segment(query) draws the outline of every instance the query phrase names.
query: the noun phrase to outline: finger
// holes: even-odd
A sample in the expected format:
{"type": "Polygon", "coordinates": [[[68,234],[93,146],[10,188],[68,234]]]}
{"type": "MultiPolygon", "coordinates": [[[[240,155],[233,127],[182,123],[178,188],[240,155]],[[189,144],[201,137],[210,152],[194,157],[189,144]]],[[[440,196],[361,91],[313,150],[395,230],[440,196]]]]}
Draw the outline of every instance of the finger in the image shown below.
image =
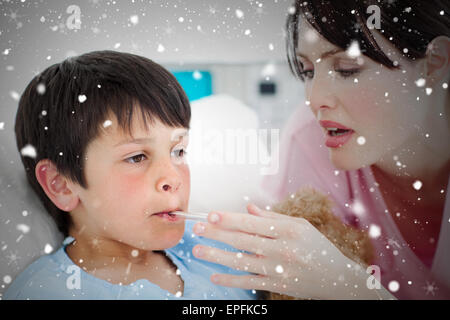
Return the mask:
{"type": "Polygon", "coordinates": [[[223,286],[230,287],[239,288],[249,290],[260,290],[276,292],[280,290],[283,285],[280,280],[274,280],[270,277],[268,277],[261,275],[241,275],[219,274],[213,274],[210,279],[215,284],[223,286]]]}
{"type": "Polygon", "coordinates": [[[262,237],[255,235],[223,229],[217,226],[211,224],[199,222],[195,224],[193,230],[195,234],[201,236],[205,237],[225,243],[230,245],[237,249],[255,253],[261,255],[267,254],[269,250],[273,249],[276,244],[274,239],[262,237]]]}
{"type": "Polygon", "coordinates": [[[219,274],[213,274],[210,279],[214,283],[218,285],[229,287],[239,288],[249,290],[253,289],[258,290],[265,290],[264,288],[266,284],[266,276],[260,275],[241,275],[219,274]]]}
{"type": "Polygon", "coordinates": [[[285,230],[290,226],[285,220],[279,221],[273,219],[246,214],[227,212],[213,212],[208,215],[208,221],[212,224],[224,229],[258,235],[264,237],[275,239],[283,235],[285,230]]]}
{"type": "Polygon", "coordinates": [[[197,245],[192,250],[195,257],[208,261],[226,266],[239,271],[242,271],[265,275],[277,275],[276,268],[272,263],[269,263],[265,257],[261,255],[255,255],[238,252],[232,252],[226,251],[212,247],[197,245]]]}
{"type": "Polygon", "coordinates": [[[302,223],[304,219],[296,217],[289,216],[284,214],[277,213],[272,211],[265,210],[260,208],[254,204],[251,203],[247,205],[247,210],[250,214],[266,218],[275,219],[282,219],[302,223]]]}

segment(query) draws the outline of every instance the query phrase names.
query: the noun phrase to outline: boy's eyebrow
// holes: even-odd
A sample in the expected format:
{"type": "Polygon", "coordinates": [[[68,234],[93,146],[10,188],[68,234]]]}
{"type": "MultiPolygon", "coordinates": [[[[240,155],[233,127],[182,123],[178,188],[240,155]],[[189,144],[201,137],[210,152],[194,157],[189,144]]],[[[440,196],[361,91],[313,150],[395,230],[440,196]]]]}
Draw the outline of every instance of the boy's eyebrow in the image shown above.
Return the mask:
{"type": "Polygon", "coordinates": [[[137,139],[125,140],[120,142],[113,146],[116,147],[126,144],[133,144],[131,143],[138,144],[142,144],[149,143],[154,141],[154,138],[135,138],[137,139]]]}
{"type": "MultiPolygon", "coordinates": [[[[330,56],[340,52],[345,51],[337,47],[337,49],[333,49],[325,52],[319,57],[322,59],[324,59],[330,56]]],[[[296,55],[302,57],[306,59],[308,59],[308,57],[304,54],[300,52],[297,52],[296,55]]]]}
{"type": "MultiPolygon", "coordinates": [[[[124,140],[114,145],[114,147],[117,147],[126,144],[144,144],[154,142],[155,139],[152,137],[148,138],[140,138],[130,139],[124,140]]],[[[179,140],[187,136],[188,138],[189,134],[187,130],[185,132],[184,130],[180,132],[173,138],[179,138],[174,140],[174,141],[179,140]]]]}

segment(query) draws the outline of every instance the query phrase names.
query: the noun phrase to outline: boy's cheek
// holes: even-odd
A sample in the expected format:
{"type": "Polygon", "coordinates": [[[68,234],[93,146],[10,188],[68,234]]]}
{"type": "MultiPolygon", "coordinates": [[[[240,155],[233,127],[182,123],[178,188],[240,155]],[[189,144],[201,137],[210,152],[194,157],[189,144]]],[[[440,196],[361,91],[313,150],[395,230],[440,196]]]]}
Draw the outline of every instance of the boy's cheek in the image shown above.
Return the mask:
{"type": "Polygon", "coordinates": [[[182,182],[184,186],[184,189],[186,193],[185,195],[187,204],[188,205],[190,193],[190,169],[188,165],[186,164],[182,169],[182,182]]]}

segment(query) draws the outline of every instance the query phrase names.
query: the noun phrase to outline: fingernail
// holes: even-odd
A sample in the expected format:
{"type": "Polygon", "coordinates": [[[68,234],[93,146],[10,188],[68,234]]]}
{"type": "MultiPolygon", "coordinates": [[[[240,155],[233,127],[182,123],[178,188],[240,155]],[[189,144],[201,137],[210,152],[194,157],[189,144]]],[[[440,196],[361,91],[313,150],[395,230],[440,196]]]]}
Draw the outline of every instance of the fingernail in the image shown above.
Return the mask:
{"type": "Polygon", "coordinates": [[[212,275],[211,277],[211,281],[214,283],[218,283],[219,282],[219,278],[218,275],[212,275]]]}
{"type": "Polygon", "coordinates": [[[257,206],[258,205],[253,204],[253,206],[255,210],[256,211],[260,213],[261,211],[262,213],[262,209],[257,206]]]}
{"type": "Polygon", "coordinates": [[[198,247],[200,248],[196,248],[195,250],[195,254],[198,258],[199,257],[203,256],[204,252],[202,248],[198,247]]]}
{"type": "Polygon", "coordinates": [[[197,234],[203,234],[205,230],[205,225],[202,223],[197,223],[194,228],[194,232],[197,234]]]}
{"type": "Polygon", "coordinates": [[[213,223],[217,223],[220,219],[220,216],[216,213],[211,213],[209,216],[209,222],[213,223]]]}

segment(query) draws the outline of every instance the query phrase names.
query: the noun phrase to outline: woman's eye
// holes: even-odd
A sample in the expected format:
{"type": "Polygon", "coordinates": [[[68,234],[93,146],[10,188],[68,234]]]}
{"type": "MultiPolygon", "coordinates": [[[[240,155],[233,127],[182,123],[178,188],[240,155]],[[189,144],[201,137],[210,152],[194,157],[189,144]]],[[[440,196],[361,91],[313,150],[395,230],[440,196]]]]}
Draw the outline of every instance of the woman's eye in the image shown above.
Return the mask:
{"type": "Polygon", "coordinates": [[[352,76],[358,73],[359,73],[359,69],[336,69],[335,71],[339,73],[342,78],[347,78],[352,76]]]}
{"type": "Polygon", "coordinates": [[[300,75],[301,75],[306,78],[308,79],[312,79],[314,75],[314,70],[305,70],[301,72],[300,71],[300,75]]]}
{"type": "MultiPolygon", "coordinates": [[[[335,71],[339,73],[342,78],[347,78],[355,75],[359,73],[361,71],[358,69],[336,69],[335,71]]],[[[299,73],[301,75],[307,79],[313,79],[314,75],[314,70],[305,70],[299,73]]]]}
{"type": "Polygon", "coordinates": [[[143,154],[138,154],[140,155],[137,155],[130,157],[124,160],[127,161],[129,163],[138,163],[142,162],[142,157],[147,157],[143,154]],[[133,160],[131,161],[128,160],[133,160]]]}

